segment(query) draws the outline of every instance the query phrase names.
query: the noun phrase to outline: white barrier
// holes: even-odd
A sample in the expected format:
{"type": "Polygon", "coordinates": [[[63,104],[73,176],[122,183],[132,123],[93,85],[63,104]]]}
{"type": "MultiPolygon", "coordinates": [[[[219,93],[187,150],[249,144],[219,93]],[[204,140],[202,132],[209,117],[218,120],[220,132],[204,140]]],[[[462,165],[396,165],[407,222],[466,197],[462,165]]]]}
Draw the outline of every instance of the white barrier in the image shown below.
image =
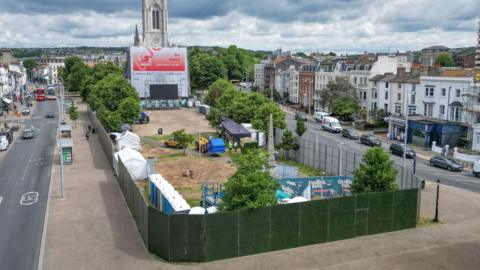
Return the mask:
{"type": "Polygon", "coordinates": [[[435,140],[432,144],[432,148],[431,151],[435,153],[441,154],[442,152],[442,148],[437,146],[436,147],[436,143],[435,140]]]}
{"type": "Polygon", "coordinates": [[[458,152],[458,148],[456,146],[454,149],[454,153],[453,155],[454,159],[455,159],[466,162],[473,163],[476,161],[480,160],[480,156],[473,155],[469,155],[463,154],[458,152]]]}

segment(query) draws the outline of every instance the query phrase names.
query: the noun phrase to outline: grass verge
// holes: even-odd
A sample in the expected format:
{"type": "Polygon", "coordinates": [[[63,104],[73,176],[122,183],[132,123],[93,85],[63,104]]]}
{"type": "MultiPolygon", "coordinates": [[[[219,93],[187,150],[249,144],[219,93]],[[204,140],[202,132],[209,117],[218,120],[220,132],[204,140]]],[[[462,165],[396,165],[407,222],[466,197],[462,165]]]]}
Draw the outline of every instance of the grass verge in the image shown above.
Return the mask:
{"type": "Polygon", "coordinates": [[[297,167],[300,174],[307,177],[324,176],[326,175],[326,173],[322,171],[309,166],[305,165],[301,163],[289,160],[284,159],[280,159],[279,162],[290,166],[294,166],[297,167]]]}
{"type": "Polygon", "coordinates": [[[420,219],[418,223],[417,222],[417,226],[418,228],[434,226],[439,224],[443,224],[444,222],[441,221],[437,223],[433,221],[433,218],[429,217],[420,217],[420,219]]]}

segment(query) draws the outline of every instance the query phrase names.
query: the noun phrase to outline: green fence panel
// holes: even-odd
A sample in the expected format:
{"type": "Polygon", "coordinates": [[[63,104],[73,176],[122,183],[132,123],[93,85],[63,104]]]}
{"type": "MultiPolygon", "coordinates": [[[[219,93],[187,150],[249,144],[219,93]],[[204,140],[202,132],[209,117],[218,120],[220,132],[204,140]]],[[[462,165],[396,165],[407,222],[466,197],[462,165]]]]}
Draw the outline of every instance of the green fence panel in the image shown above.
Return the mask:
{"type": "Polygon", "coordinates": [[[368,234],[368,228],[367,230],[368,222],[368,215],[369,195],[367,194],[358,194],[360,195],[355,195],[356,200],[355,209],[355,236],[363,236],[368,234]]]}
{"type": "Polygon", "coordinates": [[[299,230],[300,214],[299,216],[300,203],[293,203],[295,204],[280,205],[271,207],[270,235],[271,237],[270,242],[271,240],[270,250],[278,250],[296,247],[300,246],[299,245],[299,230]]]}
{"type": "Polygon", "coordinates": [[[374,234],[392,231],[393,225],[394,196],[394,192],[383,192],[381,193],[372,193],[368,194],[369,196],[368,224],[368,234],[374,234]]]}
{"type": "Polygon", "coordinates": [[[170,235],[170,256],[173,261],[193,262],[205,260],[205,215],[170,215],[169,221],[170,235]]]}
{"type": "Polygon", "coordinates": [[[393,230],[401,230],[415,227],[417,222],[417,218],[416,217],[417,213],[417,209],[418,189],[411,190],[407,190],[395,192],[395,200],[394,209],[393,224],[394,222],[393,230]]]}
{"type": "Polygon", "coordinates": [[[239,240],[239,255],[241,256],[260,253],[270,251],[270,207],[253,210],[242,210],[238,212],[239,240]]]}
{"type": "Polygon", "coordinates": [[[316,200],[307,203],[303,203],[299,204],[299,211],[300,215],[299,220],[299,246],[316,244],[326,242],[328,238],[328,206],[329,200],[316,200]]]}
{"type": "Polygon", "coordinates": [[[234,257],[238,256],[238,211],[231,211],[229,212],[222,212],[206,216],[206,233],[207,231],[206,240],[206,260],[209,261],[234,257]]]}
{"type": "Polygon", "coordinates": [[[172,261],[170,254],[170,240],[169,219],[168,215],[152,207],[148,207],[148,233],[149,239],[148,246],[148,250],[152,253],[168,261],[172,261]]]}
{"type": "Polygon", "coordinates": [[[329,212],[328,241],[333,241],[351,238],[355,237],[355,227],[354,223],[355,217],[355,196],[350,196],[348,197],[342,197],[329,200],[329,212]]]}
{"type": "Polygon", "coordinates": [[[188,220],[188,253],[189,261],[193,262],[200,261],[205,261],[206,245],[206,227],[205,223],[206,217],[205,215],[192,215],[188,220]]]}

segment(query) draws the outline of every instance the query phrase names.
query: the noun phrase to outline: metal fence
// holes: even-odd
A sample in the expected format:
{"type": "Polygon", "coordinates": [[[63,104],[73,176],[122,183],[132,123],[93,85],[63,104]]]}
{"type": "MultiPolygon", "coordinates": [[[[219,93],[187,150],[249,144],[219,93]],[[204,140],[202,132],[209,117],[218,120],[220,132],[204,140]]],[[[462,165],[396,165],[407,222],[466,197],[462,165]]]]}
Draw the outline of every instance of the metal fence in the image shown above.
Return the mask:
{"type": "Polygon", "coordinates": [[[114,145],[113,145],[109,135],[106,131],[103,126],[97,118],[95,114],[90,108],[88,105],[88,111],[91,122],[92,128],[96,130],[95,131],[98,136],[101,145],[111,165],[112,165],[114,150],[114,145]]]}
{"type": "MultiPolygon", "coordinates": [[[[363,159],[363,155],[349,150],[347,145],[329,145],[319,143],[313,140],[307,139],[302,137],[296,140],[300,147],[299,150],[295,152],[293,159],[297,162],[301,163],[316,169],[321,170],[331,175],[349,176],[353,175],[354,171],[359,167],[363,159]]],[[[421,182],[419,178],[412,173],[414,172],[408,169],[404,171],[402,167],[395,165],[398,172],[396,180],[401,189],[407,189],[418,188],[421,182]]],[[[283,132],[281,129],[276,129],[275,138],[275,143],[277,144],[281,143],[283,132]]]]}

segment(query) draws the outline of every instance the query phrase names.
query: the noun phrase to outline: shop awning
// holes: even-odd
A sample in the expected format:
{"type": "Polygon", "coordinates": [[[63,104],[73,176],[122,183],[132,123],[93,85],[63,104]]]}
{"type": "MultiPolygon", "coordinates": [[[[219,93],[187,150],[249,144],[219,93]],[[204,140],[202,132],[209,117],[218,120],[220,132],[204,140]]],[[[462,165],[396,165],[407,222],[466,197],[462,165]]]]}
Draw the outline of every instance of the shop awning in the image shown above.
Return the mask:
{"type": "Polygon", "coordinates": [[[5,102],[7,104],[11,104],[12,102],[13,101],[7,98],[4,98],[2,99],[4,103],[5,102]]]}

